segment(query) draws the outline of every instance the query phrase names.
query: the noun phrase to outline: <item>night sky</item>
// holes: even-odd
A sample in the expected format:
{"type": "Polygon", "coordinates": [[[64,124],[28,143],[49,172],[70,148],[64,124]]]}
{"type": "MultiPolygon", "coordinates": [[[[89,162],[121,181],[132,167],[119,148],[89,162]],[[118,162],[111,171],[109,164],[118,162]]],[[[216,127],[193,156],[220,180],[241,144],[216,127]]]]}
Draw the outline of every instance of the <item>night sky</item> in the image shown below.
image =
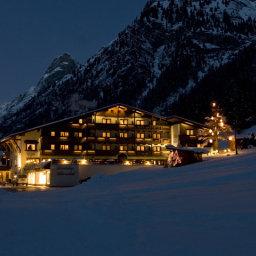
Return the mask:
{"type": "Polygon", "coordinates": [[[103,46],[107,44],[115,38],[118,33],[127,25],[131,23],[136,16],[138,16],[147,0],[35,0],[9,0],[7,1],[1,1],[0,16],[0,47],[0,103],[8,101],[26,90],[31,86],[35,86],[47,67],[53,59],[65,52],[69,53],[80,62],[84,63],[86,59],[94,54],[103,46]]]}

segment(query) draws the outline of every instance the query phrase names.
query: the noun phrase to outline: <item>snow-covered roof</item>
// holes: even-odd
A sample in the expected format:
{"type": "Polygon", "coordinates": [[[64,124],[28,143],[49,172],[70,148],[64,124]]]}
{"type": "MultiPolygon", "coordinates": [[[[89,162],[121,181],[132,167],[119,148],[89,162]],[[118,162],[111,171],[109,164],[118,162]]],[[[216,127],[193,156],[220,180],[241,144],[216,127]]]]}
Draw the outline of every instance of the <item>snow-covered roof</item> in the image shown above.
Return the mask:
{"type": "Polygon", "coordinates": [[[189,147],[176,147],[172,145],[168,145],[165,147],[169,150],[174,150],[187,152],[191,152],[199,154],[205,154],[209,153],[209,150],[205,148],[189,147]]]}

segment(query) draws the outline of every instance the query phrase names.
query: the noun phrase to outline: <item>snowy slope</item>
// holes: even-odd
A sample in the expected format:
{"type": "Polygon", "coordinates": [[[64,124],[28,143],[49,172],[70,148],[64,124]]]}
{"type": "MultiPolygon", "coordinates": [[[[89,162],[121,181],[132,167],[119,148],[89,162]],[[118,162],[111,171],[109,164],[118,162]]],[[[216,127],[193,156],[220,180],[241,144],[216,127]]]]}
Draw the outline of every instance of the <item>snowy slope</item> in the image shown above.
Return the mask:
{"type": "Polygon", "coordinates": [[[256,151],[241,156],[210,160],[205,162],[175,169],[147,169],[111,176],[100,176],[93,179],[89,182],[78,187],[67,189],[53,189],[49,191],[29,193],[11,193],[0,190],[0,209],[1,229],[0,236],[1,256],[25,255],[29,256],[39,255],[92,255],[131,256],[152,255],[167,256],[171,255],[224,256],[230,255],[235,256],[253,256],[256,252],[256,207],[255,203],[256,189],[256,151]]]}

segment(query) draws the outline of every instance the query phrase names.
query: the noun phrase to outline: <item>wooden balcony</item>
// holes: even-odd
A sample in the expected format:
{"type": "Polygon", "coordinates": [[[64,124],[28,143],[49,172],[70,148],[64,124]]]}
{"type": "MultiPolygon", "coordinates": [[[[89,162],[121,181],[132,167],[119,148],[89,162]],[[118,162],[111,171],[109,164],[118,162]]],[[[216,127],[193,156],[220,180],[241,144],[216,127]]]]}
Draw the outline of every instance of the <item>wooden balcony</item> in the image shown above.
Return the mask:
{"type": "Polygon", "coordinates": [[[180,135],[179,138],[181,146],[196,147],[198,143],[198,138],[196,136],[180,135]]]}

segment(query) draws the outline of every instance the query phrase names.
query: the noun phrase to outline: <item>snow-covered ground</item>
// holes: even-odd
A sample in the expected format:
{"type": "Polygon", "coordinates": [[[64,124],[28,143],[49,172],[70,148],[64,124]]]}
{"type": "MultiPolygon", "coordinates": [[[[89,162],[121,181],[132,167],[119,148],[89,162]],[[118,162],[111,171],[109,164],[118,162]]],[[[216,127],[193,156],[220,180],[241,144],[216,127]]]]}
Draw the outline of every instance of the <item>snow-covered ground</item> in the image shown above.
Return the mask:
{"type": "Polygon", "coordinates": [[[180,255],[184,256],[201,255],[208,256],[215,255],[237,255],[241,256],[256,255],[256,151],[254,150],[242,155],[210,160],[201,163],[179,168],[167,169],[161,168],[143,169],[111,176],[99,176],[80,186],[71,188],[47,190],[43,192],[12,193],[0,190],[0,256],[24,255],[28,256],[53,255],[109,255],[113,256],[150,255],[180,255]]]}

